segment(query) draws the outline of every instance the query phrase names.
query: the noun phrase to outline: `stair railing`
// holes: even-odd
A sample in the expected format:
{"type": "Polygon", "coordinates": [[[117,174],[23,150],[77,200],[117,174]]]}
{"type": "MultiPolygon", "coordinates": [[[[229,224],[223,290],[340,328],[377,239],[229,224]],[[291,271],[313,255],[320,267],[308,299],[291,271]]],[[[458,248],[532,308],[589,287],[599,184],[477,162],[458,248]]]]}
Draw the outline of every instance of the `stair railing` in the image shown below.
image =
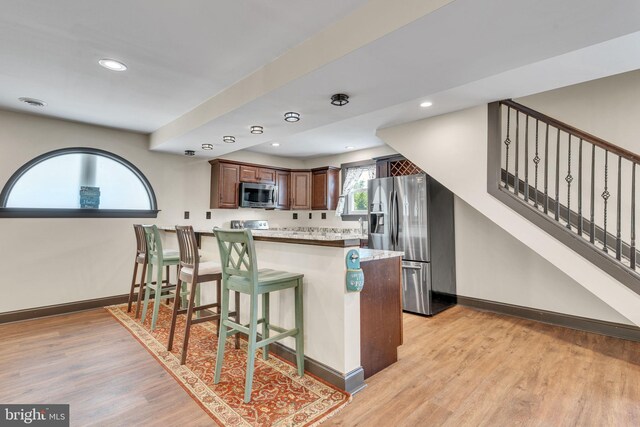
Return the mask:
{"type": "Polygon", "coordinates": [[[489,192],[534,222],[634,290],[640,291],[640,276],[637,271],[636,228],[636,166],[640,161],[640,156],[625,149],[511,100],[505,100],[489,105],[489,192]]]}

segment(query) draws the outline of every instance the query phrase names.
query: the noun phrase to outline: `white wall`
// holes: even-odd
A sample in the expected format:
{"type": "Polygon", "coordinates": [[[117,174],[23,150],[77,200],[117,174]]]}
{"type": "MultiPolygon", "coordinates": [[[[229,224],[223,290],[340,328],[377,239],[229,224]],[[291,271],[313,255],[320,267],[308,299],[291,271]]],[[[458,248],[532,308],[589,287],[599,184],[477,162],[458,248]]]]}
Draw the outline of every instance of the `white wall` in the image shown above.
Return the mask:
{"type": "MultiPolygon", "coordinates": [[[[541,256],[635,324],[640,325],[640,312],[636,309],[640,304],[640,296],[627,288],[528,221],[488,194],[486,190],[487,168],[487,106],[478,107],[380,130],[377,135],[390,146],[404,155],[434,177],[472,207],[541,256]]],[[[489,293],[498,278],[497,274],[502,265],[486,265],[489,275],[485,284],[489,293]]],[[[523,274],[521,286],[537,286],[523,274]]],[[[469,268],[461,261],[457,266],[458,270],[469,268]]],[[[552,306],[538,308],[553,310],[552,306]]],[[[522,305],[527,305],[527,301],[523,298],[522,305]]],[[[464,287],[464,282],[458,282],[464,287]]]]}
{"type": "MultiPolygon", "coordinates": [[[[292,211],[269,211],[253,209],[223,210],[209,210],[210,166],[206,159],[192,158],[148,151],[148,136],[123,131],[6,111],[0,111],[0,186],[4,184],[19,167],[40,154],[60,148],[82,146],[100,148],[124,157],[138,167],[150,181],[156,194],[160,213],[157,219],[84,218],[0,219],[0,290],[11,288],[11,298],[0,299],[0,312],[65,303],[128,293],[131,278],[135,241],[132,227],[133,223],[155,223],[161,225],[190,224],[199,227],[227,226],[231,219],[268,219],[272,226],[306,226],[355,227],[358,223],[342,221],[331,212],[327,212],[327,219],[321,219],[321,211],[312,211],[313,219],[308,218],[309,212],[300,211],[298,220],[292,220],[292,211]],[[190,211],[190,220],[183,220],[183,211],[190,211]],[[205,220],[206,211],[212,211],[212,219],[205,220]]],[[[284,167],[307,168],[306,161],[248,152],[228,154],[225,158],[284,167]]],[[[342,161],[339,155],[334,157],[335,164],[371,158],[368,150],[348,153],[342,161]]]]}
{"type": "Polygon", "coordinates": [[[556,267],[456,196],[454,200],[455,216],[457,278],[457,289],[459,295],[585,317],[626,324],[630,322],[556,267]]]}

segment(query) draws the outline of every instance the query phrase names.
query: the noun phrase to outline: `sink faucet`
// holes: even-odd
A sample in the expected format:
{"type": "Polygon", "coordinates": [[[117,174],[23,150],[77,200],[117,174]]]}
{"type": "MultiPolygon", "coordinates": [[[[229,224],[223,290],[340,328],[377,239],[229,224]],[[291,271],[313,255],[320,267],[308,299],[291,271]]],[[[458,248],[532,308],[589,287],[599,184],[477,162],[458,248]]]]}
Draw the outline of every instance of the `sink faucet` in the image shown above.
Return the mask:
{"type": "Polygon", "coordinates": [[[364,234],[364,224],[363,219],[361,216],[358,220],[360,228],[360,233],[361,235],[364,234]]]}

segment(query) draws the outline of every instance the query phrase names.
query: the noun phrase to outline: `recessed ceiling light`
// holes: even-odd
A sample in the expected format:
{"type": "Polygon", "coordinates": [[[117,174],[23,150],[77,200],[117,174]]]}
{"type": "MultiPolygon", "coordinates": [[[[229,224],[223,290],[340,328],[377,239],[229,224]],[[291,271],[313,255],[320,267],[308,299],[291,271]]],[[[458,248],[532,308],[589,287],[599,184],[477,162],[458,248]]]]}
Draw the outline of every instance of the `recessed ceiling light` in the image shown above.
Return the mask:
{"type": "Polygon", "coordinates": [[[284,120],[288,122],[296,122],[300,120],[300,114],[296,112],[288,112],[284,114],[284,120]]]}
{"type": "Polygon", "coordinates": [[[21,97],[20,99],[19,97],[19,101],[23,102],[33,107],[43,107],[47,105],[47,103],[41,100],[36,99],[27,97],[21,97]]]}
{"type": "Polygon", "coordinates": [[[264,131],[262,126],[251,126],[250,130],[251,134],[263,134],[264,131]]]}
{"type": "Polygon", "coordinates": [[[349,96],[345,94],[341,93],[338,93],[331,96],[331,104],[335,106],[343,106],[349,103],[349,96]]]}
{"type": "Polygon", "coordinates": [[[223,136],[223,142],[228,143],[235,143],[235,137],[233,136],[223,136]]]}
{"type": "Polygon", "coordinates": [[[352,150],[356,147],[352,146],[346,146],[345,149],[350,150],[352,150]]]}
{"type": "Polygon", "coordinates": [[[189,156],[193,156],[195,155],[195,151],[193,150],[185,150],[184,153],[184,155],[189,156]]]}
{"type": "Polygon", "coordinates": [[[275,147],[279,147],[281,145],[278,143],[271,143],[271,146],[275,147]]]}
{"type": "Polygon", "coordinates": [[[433,103],[429,101],[425,101],[420,104],[420,107],[425,108],[430,107],[434,104],[433,103]]]}
{"type": "Polygon", "coordinates": [[[202,149],[205,150],[213,150],[214,147],[213,144],[202,144],[202,149]]]}
{"type": "Polygon", "coordinates": [[[119,61],[113,59],[103,58],[98,61],[99,65],[100,65],[105,68],[112,71],[123,71],[127,70],[127,66],[123,63],[119,61]]]}

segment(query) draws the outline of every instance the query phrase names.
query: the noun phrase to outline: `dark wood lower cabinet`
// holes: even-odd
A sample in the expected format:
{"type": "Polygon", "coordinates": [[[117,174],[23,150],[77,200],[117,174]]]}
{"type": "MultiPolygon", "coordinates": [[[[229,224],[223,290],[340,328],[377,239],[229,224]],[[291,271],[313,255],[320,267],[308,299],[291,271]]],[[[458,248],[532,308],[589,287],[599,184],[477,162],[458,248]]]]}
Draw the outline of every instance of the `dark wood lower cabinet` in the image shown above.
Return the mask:
{"type": "Polygon", "coordinates": [[[367,378],[397,361],[397,347],[402,344],[403,336],[402,328],[401,271],[401,257],[395,257],[386,259],[366,261],[361,263],[365,279],[365,284],[360,297],[360,306],[361,364],[364,370],[364,377],[367,378]]]}

